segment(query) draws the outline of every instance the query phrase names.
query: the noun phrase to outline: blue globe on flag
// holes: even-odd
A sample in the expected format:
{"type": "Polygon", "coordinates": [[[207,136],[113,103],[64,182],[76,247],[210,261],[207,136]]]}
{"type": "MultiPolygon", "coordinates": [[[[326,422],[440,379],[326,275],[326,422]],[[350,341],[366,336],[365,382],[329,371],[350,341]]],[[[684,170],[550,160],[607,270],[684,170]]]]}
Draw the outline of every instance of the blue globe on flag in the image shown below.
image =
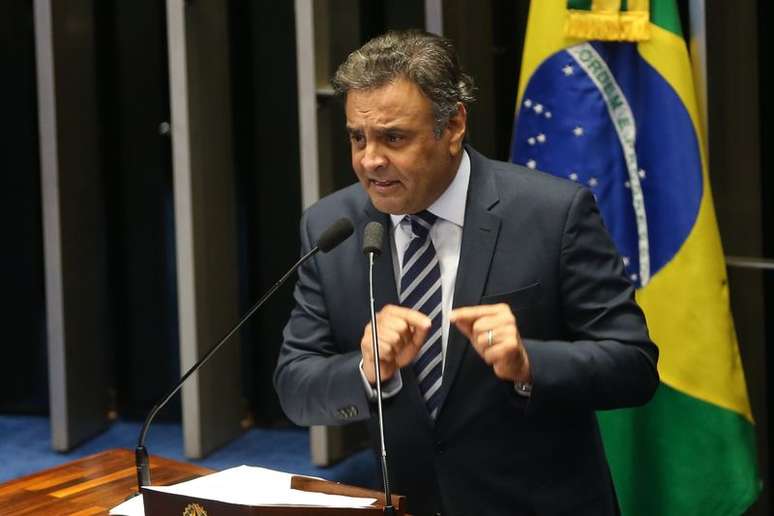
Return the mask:
{"type": "Polygon", "coordinates": [[[517,114],[510,156],[513,162],[583,184],[594,193],[604,220],[623,258],[626,273],[635,285],[642,287],[677,253],[694,225],[702,196],[702,171],[697,139],[689,114],[675,91],[637,52],[636,43],[587,42],[557,52],[540,65],[527,84],[517,114]]]}

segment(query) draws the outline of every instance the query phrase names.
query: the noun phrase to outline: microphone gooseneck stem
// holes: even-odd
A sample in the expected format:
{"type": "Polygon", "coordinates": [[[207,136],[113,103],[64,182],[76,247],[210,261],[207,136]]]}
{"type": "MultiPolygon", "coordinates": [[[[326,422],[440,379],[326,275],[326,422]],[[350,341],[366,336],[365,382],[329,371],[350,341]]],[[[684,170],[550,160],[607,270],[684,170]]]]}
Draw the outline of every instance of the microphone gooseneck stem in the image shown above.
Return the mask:
{"type": "Polygon", "coordinates": [[[394,514],[391,499],[389,477],[387,463],[387,455],[384,434],[384,423],[383,414],[380,363],[377,326],[376,322],[374,293],[373,282],[374,252],[369,252],[369,287],[370,309],[372,336],[372,345],[374,360],[374,366],[376,378],[377,402],[378,422],[380,437],[379,441],[381,457],[381,465],[384,485],[385,501],[385,513],[390,514],[394,514]]]}
{"type": "Polygon", "coordinates": [[[316,246],[298,260],[248,311],[232,329],[216,344],[212,347],[191,367],[186,371],[176,384],[149,413],[142,427],[135,452],[135,458],[137,470],[138,489],[144,486],[151,485],[150,471],[147,451],[144,444],[150,424],[156,415],[177,392],[182,386],[188,377],[204,365],[224,343],[228,341],[243,325],[265,302],[300,266],[305,261],[321,250],[316,246]]]}

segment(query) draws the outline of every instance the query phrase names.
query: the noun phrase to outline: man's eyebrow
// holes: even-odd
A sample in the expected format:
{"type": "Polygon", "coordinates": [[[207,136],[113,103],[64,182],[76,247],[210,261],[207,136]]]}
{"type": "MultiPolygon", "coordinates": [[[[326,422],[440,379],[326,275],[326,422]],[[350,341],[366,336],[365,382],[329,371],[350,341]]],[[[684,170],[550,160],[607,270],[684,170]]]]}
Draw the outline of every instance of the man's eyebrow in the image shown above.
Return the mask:
{"type": "MultiPolygon", "coordinates": [[[[398,124],[392,124],[388,125],[378,126],[373,129],[378,134],[399,133],[408,134],[412,132],[412,130],[402,125],[398,124]]],[[[356,134],[358,135],[364,132],[362,128],[350,126],[349,125],[345,127],[346,134],[351,135],[356,134]]]]}

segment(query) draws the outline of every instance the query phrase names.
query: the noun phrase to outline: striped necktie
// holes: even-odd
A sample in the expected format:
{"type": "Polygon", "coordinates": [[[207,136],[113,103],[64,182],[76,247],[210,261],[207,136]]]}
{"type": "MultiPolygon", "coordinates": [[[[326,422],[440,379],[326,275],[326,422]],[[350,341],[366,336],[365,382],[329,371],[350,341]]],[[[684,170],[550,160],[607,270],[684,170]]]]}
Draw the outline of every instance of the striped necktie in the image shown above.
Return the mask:
{"type": "Polygon", "coordinates": [[[427,211],[423,211],[417,214],[407,216],[414,236],[404,254],[400,290],[400,305],[425,313],[432,320],[432,325],[425,342],[414,360],[413,367],[416,374],[420,390],[430,415],[434,420],[437,416],[440,399],[443,365],[442,342],[442,297],[440,269],[437,255],[429,234],[431,228],[438,217],[427,211]]]}

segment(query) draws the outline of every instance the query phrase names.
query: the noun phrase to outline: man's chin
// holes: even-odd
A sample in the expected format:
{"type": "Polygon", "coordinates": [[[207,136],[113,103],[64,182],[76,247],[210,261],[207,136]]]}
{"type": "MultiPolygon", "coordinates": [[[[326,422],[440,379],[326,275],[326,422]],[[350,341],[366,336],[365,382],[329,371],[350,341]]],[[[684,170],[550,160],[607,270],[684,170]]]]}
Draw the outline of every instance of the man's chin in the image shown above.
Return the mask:
{"type": "Polygon", "coordinates": [[[383,197],[369,194],[372,203],[379,212],[392,215],[401,215],[407,213],[405,203],[399,201],[395,199],[386,199],[383,197]]]}

